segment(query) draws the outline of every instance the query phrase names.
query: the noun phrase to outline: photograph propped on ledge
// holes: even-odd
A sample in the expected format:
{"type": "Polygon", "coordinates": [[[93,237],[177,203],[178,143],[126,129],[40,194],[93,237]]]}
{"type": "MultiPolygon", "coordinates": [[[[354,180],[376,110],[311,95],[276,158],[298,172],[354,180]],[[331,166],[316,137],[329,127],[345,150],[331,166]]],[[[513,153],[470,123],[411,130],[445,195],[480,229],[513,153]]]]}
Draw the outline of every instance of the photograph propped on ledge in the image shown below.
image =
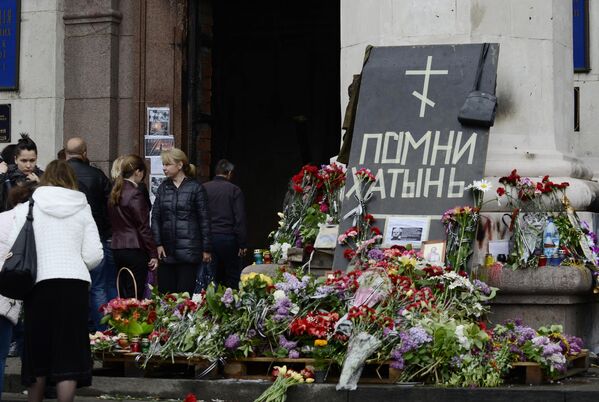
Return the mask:
{"type": "Polygon", "coordinates": [[[425,216],[389,216],[386,220],[383,242],[383,247],[389,247],[395,245],[406,246],[409,244],[415,248],[420,248],[423,241],[427,240],[428,236],[430,222],[430,218],[425,216]]]}

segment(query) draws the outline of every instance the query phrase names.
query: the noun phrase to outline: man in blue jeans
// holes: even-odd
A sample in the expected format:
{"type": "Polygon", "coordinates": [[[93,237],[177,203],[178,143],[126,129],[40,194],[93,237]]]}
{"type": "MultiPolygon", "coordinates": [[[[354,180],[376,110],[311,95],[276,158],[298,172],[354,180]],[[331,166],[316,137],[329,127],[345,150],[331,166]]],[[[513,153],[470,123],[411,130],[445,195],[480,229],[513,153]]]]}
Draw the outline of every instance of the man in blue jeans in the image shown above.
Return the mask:
{"type": "MultiPolygon", "coordinates": [[[[239,283],[241,268],[241,258],[246,254],[246,218],[243,194],[239,187],[230,182],[233,175],[234,165],[225,159],[217,161],[214,179],[204,184],[208,197],[208,201],[211,220],[211,238],[213,247],[212,254],[212,266],[215,282],[226,287],[237,288],[239,283]]],[[[201,267],[198,271],[198,284],[205,282],[205,269],[210,267],[201,267]]],[[[195,291],[199,290],[203,286],[198,286],[195,291]]]]}

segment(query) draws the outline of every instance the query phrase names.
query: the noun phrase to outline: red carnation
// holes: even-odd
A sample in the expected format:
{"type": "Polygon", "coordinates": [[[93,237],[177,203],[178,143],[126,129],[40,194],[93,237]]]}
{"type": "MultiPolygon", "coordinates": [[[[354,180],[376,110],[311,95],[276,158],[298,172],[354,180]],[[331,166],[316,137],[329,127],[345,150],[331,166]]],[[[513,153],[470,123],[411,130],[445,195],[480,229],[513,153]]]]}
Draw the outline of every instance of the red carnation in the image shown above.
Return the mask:
{"type": "Polygon", "coordinates": [[[196,396],[192,393],[191,392],[187,394],[183,402],[197,402],[197,400],[196,396]]]}
{"type": "Polygon", "coordinates": [[[504,188],[502,187],[498,187],[496,191],[498,196],[503,196],[506,192],[504,188]]]}
{"type": "Polygon", "coordinates": [[[377,235],[381,235],[381,231],[380,229],[376,227],[372,227],[371,230],[373,234],[377,235]]]}
{"type": "Polygon", "coordinates": [[[293,190],[298,193],[303,193],[303,188],[300,186],[296,184],[293,185],[293,190]]]}

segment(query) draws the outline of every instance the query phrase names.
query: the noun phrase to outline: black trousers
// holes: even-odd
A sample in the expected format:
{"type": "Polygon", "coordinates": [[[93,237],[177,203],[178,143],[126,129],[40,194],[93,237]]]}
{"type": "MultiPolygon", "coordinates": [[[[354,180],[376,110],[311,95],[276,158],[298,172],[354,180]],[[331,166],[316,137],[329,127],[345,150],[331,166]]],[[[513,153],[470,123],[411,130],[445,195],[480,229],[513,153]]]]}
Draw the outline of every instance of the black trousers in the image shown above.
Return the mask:
{"type": "Polygon", "coordinates": [[[241,270],[241,259],[239,256],[239,247],[234,235],[218,234],[212,234],[212,244],[213,248],[212,255],[212,262],[215,275],[215,282],[220,285],[234,289],[238,288],[241,270]]]}
{"type": "Polygon", "coordinates": [[[161,262],[158,268],[158,288],[161,293],[173,293],[188,292],[191,297],[194,291],[197,272],[202,262],[195,263],[197,264],[179,263],[172,264],[162,263],[161,262]]]}
{"type": "Polygon", "coordinates": [[[145,285],[147,277],[149,257],[147,253],[141,249],[113,249],[113,253],[117,274],[122,267],[127,267],[133,272],[137,288],[137,295],[135,292],[135,287],[130,274],[125,271],[121,273],[118,284],[121,298],[136,298],[141,300],[143,297],[145,285]]]}

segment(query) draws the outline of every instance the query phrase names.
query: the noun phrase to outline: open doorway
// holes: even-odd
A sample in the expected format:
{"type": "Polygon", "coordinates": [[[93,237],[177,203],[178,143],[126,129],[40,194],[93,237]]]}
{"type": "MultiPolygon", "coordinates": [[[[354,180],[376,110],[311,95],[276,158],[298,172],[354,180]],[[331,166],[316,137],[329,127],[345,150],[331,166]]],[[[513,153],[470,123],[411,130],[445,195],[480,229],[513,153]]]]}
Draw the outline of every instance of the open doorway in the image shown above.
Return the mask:
{"type": "Polygon", "coordinates": [[[211,158],[213,167],[218,159],[227,158],[236,165],[236,182],[245,194],[248,217],[248,247],[261,248],[266,247],[268,234],[277,227],[277,212],[281,210],[289,179],[306,163],[321,165],[338,153],[340,142],[340,0],[265,0],[252,2],[228,0],[212,1],[213,13],[213,33],[212,56],[213,61],[211,158]]]}

